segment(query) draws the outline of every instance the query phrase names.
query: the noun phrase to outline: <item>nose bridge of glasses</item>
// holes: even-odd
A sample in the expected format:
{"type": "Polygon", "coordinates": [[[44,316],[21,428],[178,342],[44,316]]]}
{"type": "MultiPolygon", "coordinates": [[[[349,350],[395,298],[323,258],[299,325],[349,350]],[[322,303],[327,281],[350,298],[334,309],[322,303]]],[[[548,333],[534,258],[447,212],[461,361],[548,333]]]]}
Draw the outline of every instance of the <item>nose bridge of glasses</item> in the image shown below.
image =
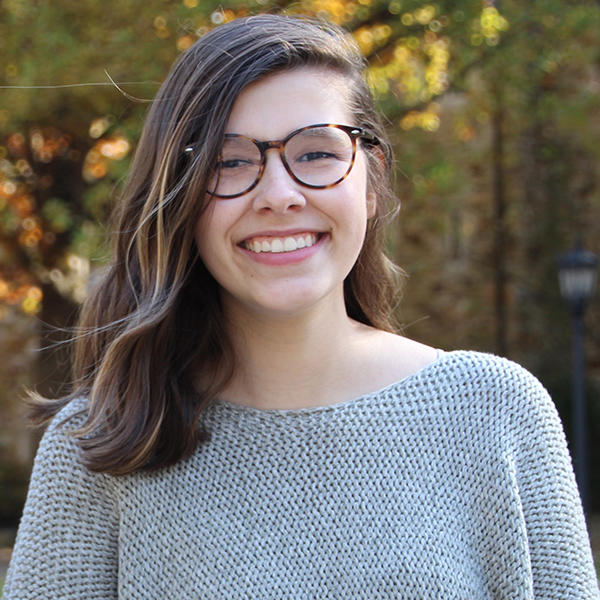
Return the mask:
{"type": "MultiPolygon", "coordinates": [[[[286,140],[257,141],[253,140],[261,153],[261,165],[254,184],[260,190],[256,201],[261,208],[268,206],[272,208],[287,209],[298,204],[300,196],[291,190],[295,183],[300,183],[290,168],[284,153],[286,140]],[[267,160],[267,150],[274,150],[279,155],[280,161],[267,160]],[[259,182],[264,179],[268,180],[266,185],[259,182]]],[[[270,159],[277,158],[273,155],[270,159]]]]}
{"type": "Polygon", "coordinates": [[[281,154],[284,147],[284,140],[272,140],[270,141],[253,141],[259,149],[261,153],[264,156],[267,150],[272,149],[277,149],[281,154]]]}
{"type": "Polygon", "coordinates": [[[258,179],[262,179],[266,166],[266,150],[276,150],[280,158],[286,172],[296,181],[296,178],[291,169],[285,157],[285,153],[284,152],[286,140],[255,141],[254,142],[261,152],[262,158],[262,167],[258,175],[258,179]]]}

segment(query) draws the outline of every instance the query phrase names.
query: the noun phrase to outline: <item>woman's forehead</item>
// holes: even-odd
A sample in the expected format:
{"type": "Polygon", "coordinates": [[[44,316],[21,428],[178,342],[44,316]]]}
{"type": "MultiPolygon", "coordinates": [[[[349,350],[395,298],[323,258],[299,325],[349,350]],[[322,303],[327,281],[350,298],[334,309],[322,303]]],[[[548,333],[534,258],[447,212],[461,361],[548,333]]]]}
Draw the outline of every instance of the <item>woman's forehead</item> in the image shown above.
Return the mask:
{"type": "Polygon", "coordinates": [[[279,139],[292,131],[311,124],[322,123],[354,124],[350,108],[348,78],[338,72],[326,68],[302,67],[271,74],[247,86],[240,94],[234,103],[226,127],[226,133],[238,133],[261,139],[279,139]]]}

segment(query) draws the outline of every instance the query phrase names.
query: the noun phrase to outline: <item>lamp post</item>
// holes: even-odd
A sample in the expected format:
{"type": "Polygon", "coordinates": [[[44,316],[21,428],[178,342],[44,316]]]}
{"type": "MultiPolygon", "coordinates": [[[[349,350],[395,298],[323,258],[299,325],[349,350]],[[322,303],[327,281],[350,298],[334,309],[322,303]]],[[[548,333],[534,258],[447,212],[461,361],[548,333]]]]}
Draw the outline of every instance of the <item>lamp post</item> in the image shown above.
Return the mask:
{"type": "Polygon", "coordinates": [[[589,505],[589,485],[587,463],[587,444],[585,384],[584,370],[583,339],[584,332],[583,321],[584,312],[595,291],[597,277],[598,257],[594,254],[583,249],[581,242],[577,242],[571,251],[559,257],[558,265],[559,269],[559,279],[561,294],[570,306],[573,326],[573,438],[573,451],[575,472],[584,511],[587,516],[589,505]]]}

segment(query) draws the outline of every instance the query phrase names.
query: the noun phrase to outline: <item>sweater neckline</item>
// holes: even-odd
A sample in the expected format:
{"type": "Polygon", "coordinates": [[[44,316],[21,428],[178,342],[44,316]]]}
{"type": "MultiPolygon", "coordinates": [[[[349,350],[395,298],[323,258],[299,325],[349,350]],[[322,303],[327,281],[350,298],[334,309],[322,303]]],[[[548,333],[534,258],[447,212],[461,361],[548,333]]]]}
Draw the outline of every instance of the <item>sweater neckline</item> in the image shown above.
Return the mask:
{"type": "Polygon", "coordinates": [[[213,406],[232,411],[261,416],[265,416],[269,415],[278,416],[308,415],[325,412],[331,412],[344,410],[354,405],[373,398],[386,395],[390,393],[396,392],[402,387],[408,384],[413,380],[421,377],[438,366],[449,353],[440,349],[436,349],[437,355],[436,359],[415,372],[400,379],[377,390],[346,400],[332,404],[292,409],[287,409],[259,408],[240,404],[219,398],[215,398],[212,402],[213,406]]]}

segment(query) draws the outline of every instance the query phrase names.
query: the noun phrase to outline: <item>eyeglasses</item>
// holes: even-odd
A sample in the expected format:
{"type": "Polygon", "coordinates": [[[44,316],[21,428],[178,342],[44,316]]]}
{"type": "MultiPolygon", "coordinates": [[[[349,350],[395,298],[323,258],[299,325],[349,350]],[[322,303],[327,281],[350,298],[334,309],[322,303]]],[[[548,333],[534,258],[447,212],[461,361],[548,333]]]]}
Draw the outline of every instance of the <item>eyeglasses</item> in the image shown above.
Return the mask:
{"type": "MultiPolygon", "coordinates": [[[[225,199],[237,197],[250,191],[258,184],[265,170],[266,158],[265,152],[270,149],[277,149],[286,170],[297,183],[310,188],[323,189],[334,186],[346,178],[351,171],[355,160],[357,139],[361,138],[371,145],[376,145],[380,142],[362,128],[336,124],[314,124],[295,130],[282,140],[260,141],[238,134],[226,134],[214,171],[209,180],[208,191],[211,195],[225,199]]],[[[189,153],[194,152],[194,146],[189,146],[184,150],[189,153]]]]}

